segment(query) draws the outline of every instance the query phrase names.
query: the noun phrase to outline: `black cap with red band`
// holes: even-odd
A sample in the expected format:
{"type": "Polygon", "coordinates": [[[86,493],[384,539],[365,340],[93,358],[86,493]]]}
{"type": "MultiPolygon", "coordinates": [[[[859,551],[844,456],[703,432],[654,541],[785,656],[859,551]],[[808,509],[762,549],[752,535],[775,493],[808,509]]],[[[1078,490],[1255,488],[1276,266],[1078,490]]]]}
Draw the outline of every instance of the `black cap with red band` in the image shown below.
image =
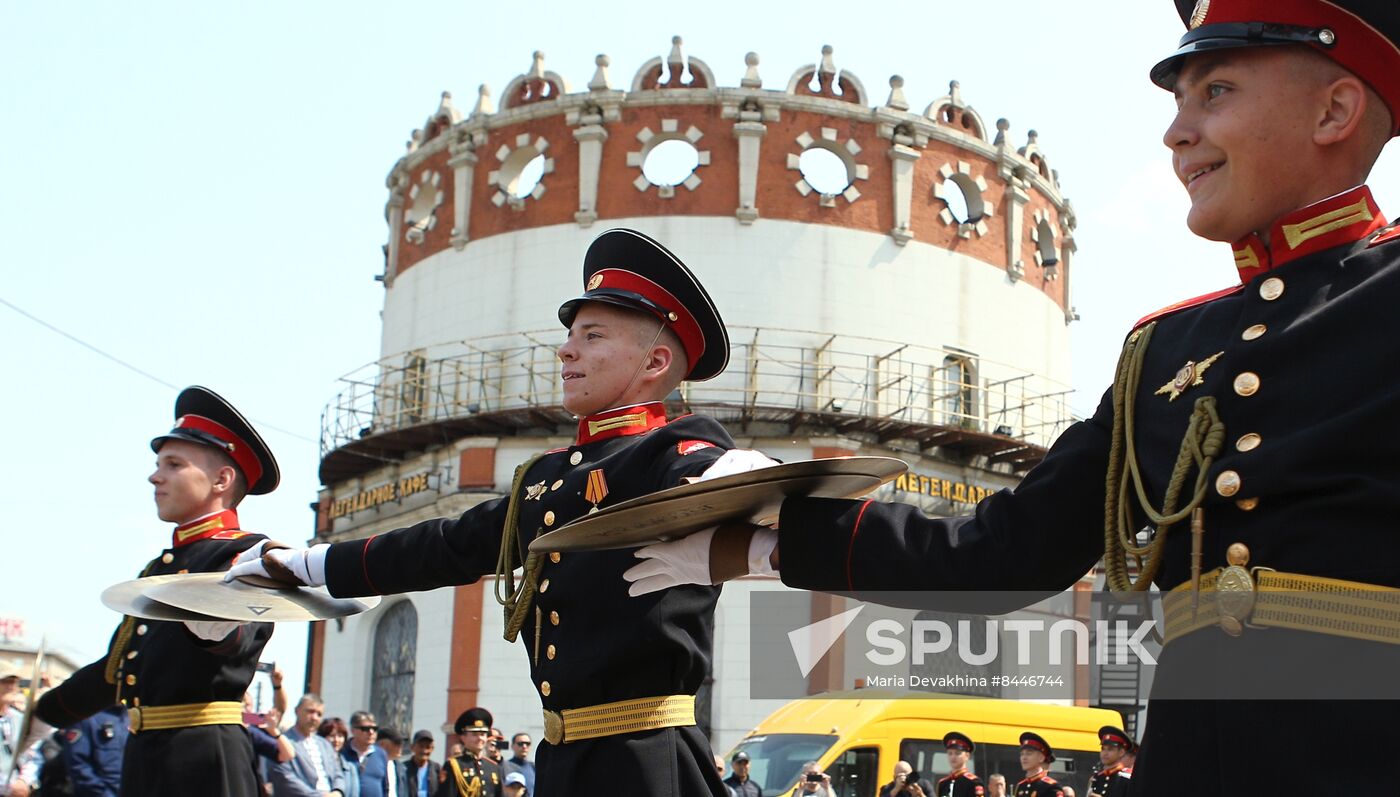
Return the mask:
{"type": "Polygon", "coordinates": [[[566,327],[570,327],[581,304],[591,301],[637,310],[657,318],[675,334],[685,349],[689,370],[685,378],[691,381],[700,381],[719,375],[728,364],[729,353],[727,331],[712,300],[691,271],[672,253],[654,239],[634,230],[619,228],[602,232],[590,245],[584,259],[583,273],[585,292],[577,298],[567,301],[559,309],[559,318],[566,327]]]}
{"type": "Polygon", "coordinates": [[[1055,759],[1052,748],[1042,737],[1035,733],[1031,732],[1025,732],[1020,735],[1019,740],[1021,749],[1030,749],[1044,754],[1044,763],[1048,764],[1056,760],[1055,759]]]}
{"type": "Polygon", "coordinates": [[[164,443],[171,440],[182,440],[219,449],[232,459],[248,483],[248,494],[264,494],[273,491],[280,481],[280,473],[275,459],[267,446],[251,425],[235,408],[219,395],[204,387],[192,386],[180,392],[175,405],[176,426],[169,432],[150,441],[152,450],[158,452],[164,443]]]}
{"type": "Polygon", "coordinates": [[[975,746],[971,739],[965,735],[957,731],[953,731],[946,734],[942,739],[945,749],[958,749],[966,751],[970,754],[974,752],[975,746]]]}
{"type": "Polygon", "coordinates": [[[1290,45],[1306,45],[1320,52],[1367,83],[1380,96],[1390,110],[1396,133],[1400,131],[1400,28],[1400,3],[1395,0],[1175,0],[1179,14],[1189,27],[1175,52],[1152,68],[1151,79],[1158,85],[1172,91],[1185,57],[1195,54],[1244,47],[1290,45]]]}
{"type": "Polygon", "coordinates": [[[1104,726],[1099,729],[1098,734],[1100,739],[1101,745],[1115,745],[1120,747],[1129,752],[1133,752],[1136,746],[1126,732],[1121,729],[1114,726],[1104,726]]]}

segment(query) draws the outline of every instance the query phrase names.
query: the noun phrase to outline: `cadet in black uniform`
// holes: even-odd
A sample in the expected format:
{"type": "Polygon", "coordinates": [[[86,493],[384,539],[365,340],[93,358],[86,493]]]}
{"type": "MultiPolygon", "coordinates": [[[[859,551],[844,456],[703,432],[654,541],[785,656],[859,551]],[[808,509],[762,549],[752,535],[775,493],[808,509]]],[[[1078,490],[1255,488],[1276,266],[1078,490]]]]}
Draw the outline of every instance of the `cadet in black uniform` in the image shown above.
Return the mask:
{"type": "MultiPolygon", "coordinates": [[[[1389,225],[1364,183],[1383,146],[1396,133],[1400,91],[1400,3],[1390,0],[1177,0],[1188,30],[1178,50],[1151,71],[1153,82],[1175,92],[1179,110],[1164,139],[1192,203],[1187,224],[1198,236],[1233,245],[1221,277],[1237,284],[1145,317],[1126,339],[1117,379],[1092,418],[1068,428],[1018,486],[983,499],[970,517],[930,519],[910,505],[798,498],[784,502],[778,530],[755,534],[778,542],[769,560],[789,586],[878,597],[877,590],[1064,590],[1103,558],[1112,589],[1129,589],[1128,556],[1144,560],[1138,587],[1154,582],[1167,596],[1166,635],[1133,784],[1138,794],[1175,794],[1180,772],[1194,772],[1194,794],[1323,793],[1337,788],[1337,772],[1278,769],[1274,739],[1345,727],[1377,749],[1400,748],[1400,726],[1372,701],[1258,699],[1313,695],[1371,698],[1393,678],[1348,678],[1338,667],[1400,668],[1400,535],[1400,462],[1388,445],[1400,416],[1400,382],[1391,370],[1400,357],[1400,232],[1389,225]],[[1034,562],[1034,567],[1000,568],[993,582],[984,576],[995,562],[1034,562]],[[1330,646],[1301,667],[1298,647],[1330,646]],[[1207,691],[1199,702],[1157,698],[1207,691]],[[1154,536],[1145,547],[1135,537],[1146,526],[1154,536]]],[[[1362,756],[1344,776],[1358,786],[1392,779],[1385,757],[1362,756]]]]}
{"type": "Polygon", "coordinates": [[[1042,737],[1032,732],[1023,732],[1019,738],[1020,744],[1020,761],[1025,777],[1017,783],[1014,793],[1016,797],[1063,797],[1063,788],[1057,781],[1049,776],[1046,766],[1055,760],[1052,748],[1042,737]]]}
{"type": "Polygon", "coordinates": [[[951,771],[937,782],[936,789],[937,797],[981,797],[986,792],[980,779],[967,768],[968,761],[975,750],[975,746],[971,739],[960,732],[953,731],[946,734],[943,739],[951,771]]]}
{"type": "Polygon", "coordinates": [[[500,765],[489,759],[484,752],[493,722],[492,716],[486,709],[477,707],[466,710],[458,717],[454,727],[464,750],[463,755],[450,759],[443,769],[444,780],[434,793],[434,797],[503,797],[503,777],[500,765]]]}
{"type": "Polygon", "coordinates": [[[396,593],[470,583],[491,572],[513,585],[508,574],[524,561],[524,584],[506,599],[507,638],[520,634],[545,712],[545,739],[538,752],[536,789],[542,794],[597,794],[626,782],[632,795],[724,795],[707,740],[694,723],[694,697],[712,665],[713,610],[720,590],[711,585],[681,587],[633,600],[621,573],[636,562],[631,549],[576,553],[524,554],[528,541],[585,514],[701,476],[718,463],[745,469],[746,451],[725,459],[734,442],[718,422],[695,415],[667,419],[661,400],[683,379],[706,379],[719,374],[728,361],[728,339],[716,308],[689,270],[660,244],[632,230],[605,231],[590,246],[584,260],[585,293],[561,306],[559,315],[570,334],[560,353],[565,408],[580,416],[575,442],[526,463],[517,473],[511,495],[473,507],[460,517],[434,520],[372,538],[295,552],[277,551],[241,567],[253,574],[284,560],[301,583],[325,583],[337,597],[396,593]]]}
{"type": "MultiPolygon", "coordinates": [[[[51,726],[69,726],[118,702],[127,708],[132,731],[126,745],[122,768],[123,796],[188,794],[257,797],[259,790],[254,753],[242,720],[242,698],[252,679],[260,653],[272,633],[272,624],[162,622],[126,617],[116,631],[105,657],[83,668],[38,700],[36,717],[51,726]]],[[[226,570],[238,554],[266,538],[241,530],[236,507],[245,494],[266,494],[278,486],[279,472],[272,454],[251,425],[228,402],[204,387],[190,387],[180,393],[175,406],[176,427],[150,443],[157,456],[157,470],[150,476],[160,520],[176,523],[170,546],[148,564],[140,576],[226,570]]]]}
{"type": "Polygon", "coordinates": [[[1131,770],[1126,767],[1124,758],[1136,749],[1133,742],[1123,730],[1113,726],[1103,726],[1098,731],[1101,744],[1100,756],[1101,768],[1090,780],[1089,791],[1090,797],[1125,797],[1129,792],[1131,770]]]}

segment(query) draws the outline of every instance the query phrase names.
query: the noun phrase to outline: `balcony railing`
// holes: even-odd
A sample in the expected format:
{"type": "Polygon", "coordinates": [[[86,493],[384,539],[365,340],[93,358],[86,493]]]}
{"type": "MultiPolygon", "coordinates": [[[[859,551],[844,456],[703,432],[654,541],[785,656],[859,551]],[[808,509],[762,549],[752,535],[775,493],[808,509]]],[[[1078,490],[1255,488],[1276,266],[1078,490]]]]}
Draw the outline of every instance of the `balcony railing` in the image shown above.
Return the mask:
{"type": "MultiPolygon", "coordinates": [[[[940,445],[1010,463],[1018,469],[1038,461],[1047,446],[1074,418],[1069,407],[1070,388],[1044,377],[957,350],[784,329],[731,327],[731,360],[726,373],[710,381],[686,384],[672,399],[742,428],[761,423],[785,424],[790,433],[800,428],[912,441],[925,449],[940,445]]],[[[553,431],[573,421],[563,407],[556,350],[562,330],[493,336],[415,350],[372,363],[341,379],[343,388],[327,406],[321,424],[322,479],[329,483],[352,477],[434,443],[446,443],[465,434],[513,434],[526,429],[553,431]]]]}

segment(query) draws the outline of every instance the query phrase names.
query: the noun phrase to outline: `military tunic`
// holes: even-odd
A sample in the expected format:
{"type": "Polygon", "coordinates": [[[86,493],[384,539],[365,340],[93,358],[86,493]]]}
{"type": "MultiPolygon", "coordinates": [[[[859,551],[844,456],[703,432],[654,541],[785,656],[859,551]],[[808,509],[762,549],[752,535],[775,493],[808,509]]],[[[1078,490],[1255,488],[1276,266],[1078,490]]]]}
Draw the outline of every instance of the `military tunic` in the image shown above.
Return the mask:
{"type": "Polygon", "coordinates": [[[1119,763],[1094,774],[1090,781],[1089,793],[1098,797],[1124,797],[1128,795],[1131,782],[1131,771],[1119,763]]]}
{"type": "MultiPolygon", "coordinates": [[[[1271,247],[1254,238],[1235,246],[1241,284],[1158,314],[1136,393],[1136,453],[1148,498],[1160,508],[1196,398],[1212,396],[1225,429],[1225,446],[1206,474],[1202,573],[1226,565],[1226,548],[1239,541],[1251,550],[1250,565],[1400,588],[1400,539],[1394,528],[1400,513],[1400,458],[1375,441],[1400,436],[1400,382],[1393,370],[1400,357],[1400,244],[1364,186],[1284,216],[1270,232],[1271,247]],[[1170,389],[1189,362],[1194,373],[1174,400],[1170,389]]],[[[826,591],[865,591],[861,597],[879,601],[875,590],[980,590],[989,587],[984,574],[994,562],[1036,562],[1036,567],[999,569],[998,590],[1061,591],[1088,572],[1104,552],[1105,484],[1114,418],[1110,393],[1091,418],[1068,428],[1014,490],[1004,490],[981,501],[971,517],[929,518],[910,505],[816,499],[788,499],[783,505],[779,530],[781,576],[789,586],[826,591]]],[[[1274,776],[1232,762],[1272,757],[1266,743],[1282,736],[1308,737],[1319,728],[1348,727],[1380,749],[1400,746],[1400,732],[1373,703],[1316,701],[1154,700],[1134,778],[1136,794],[1175,793],[1174,773],[1194,770],[1207,794],[1261,793],[1276,788],[1292,793],[1320,793],[1336,785],[1330,774],[1310,785],[1295,772],[1274,776]]],[[[1297,675],[1297,669],[1239,664],[1282,659],[1291,641],[1319,635],[1276,628],[1232,637],[1208,627],[1171,642],[1160,657],[1153,692],[1191,679],[1174,675],[1203,665],[1213,668],[1197,682],[1218,684],[1225,699],[1287,688],[1274,679],[1297,675]]],[[[1184,521],[1170,530],[1156,583],[1165,591],[1190,579],[1190,534],[1184,521]]],[[[1400,647],[1328,637],[1337,653],[1323,664],[1388,661],[1400,647]]],[[[1386,761],[1371,756],[1356,782],[1388,778],[1386,761]]]]}
{"type": "Polygon", "coordinates": [[[985,793],[984,786],[978,777],[970,771],[964,769],[945,776],[937,781],[936,792],[937,797],[982,797],[985,793]]]}
{"type": "Polygon", "coordinates": [[[465,754],[454,759],[467,785],[467,791],[463,793],[457,781],[456,774],[450,764],[442,769],[444,779],[433,793],[435,797],[503,797],[503,777],[500,765],[492,761],[465,754]]]}
{"type": "Polygon", "coordinates": [[[1014,793],[1015,797],[1063,797],[1063,787],[1045,771],[1038,775],[1023,779],[1017,783],[1014,793]]]}
{"type": "MultiPolygon", "coordinates": [[[[549,554],[543,558],[533,607],[520,634],[543,707],[556,712],[628,699],[695,694],[711,668],[714,612],[719,587],[683,586],[633,598],[621,573],[638,562],[631,549],[549,554]]],[[[521,549],[536,536],[600,508],[680,484],[682,478],[698,476],[735,444],[721,425],[709,418],[688,415],[667,422],[660,402],[608,411],[582,420],[575,445],[543,454],[522,477],[518,520],[521,549]]],[[[458,518],[438,519],[360,541],[333,544],[326,557],[327,586],[336,597],[397,593],[470,583],[495,571],[509,500],[502,498],[474,506],[458,518]]],[[[694,725],[553,744],[542,740],[537,757],[537,789],[541,794],[600,793],[624,781],[634,794],[681,795],[724,794],[706,737],[694,725]]]]}
{"type": "MultiPolygon", "coordinates": [[[[169,706],[220,701],[240,702],[254,675],[258,659],[274,628],[269,623],[245,624],[223,641],[211,642],[196,638],[183,624],[126,617],[112,638],[107,656],[83,668],[39,699],[35,715],[56,728],[71,725],[116,703],[131,707],[169,706]]],[[[245,727],[231,724],[135,732],[128,739],[122,763],[122,795],[192,794],[256,797],[259,793],[256,759],[245,727]]],[[[236,511],[230,510],[176,528],[172,545],[151,561],[141,576],[225,571],[237,555],[266,537],[240,530],[236,511]]]]}

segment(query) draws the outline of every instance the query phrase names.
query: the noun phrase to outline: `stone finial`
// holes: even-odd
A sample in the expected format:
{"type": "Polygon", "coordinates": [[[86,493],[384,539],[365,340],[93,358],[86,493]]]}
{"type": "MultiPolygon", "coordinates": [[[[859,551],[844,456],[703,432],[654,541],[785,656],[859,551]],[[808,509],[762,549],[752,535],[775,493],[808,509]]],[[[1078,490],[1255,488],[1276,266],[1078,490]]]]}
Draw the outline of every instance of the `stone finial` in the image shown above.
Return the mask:
{"type": "Polygon", "coordinates": [[[682,47],[683,41],[681,36],[676,35],[671,38],[672,46],[667,58],[668,64],[680,66],[684,64],[684,56],[682,47]]]}
{"type": "Polygon", "coordinates": [[[545,76],[544,62],[545,56],[541,50],[535,50],[532,55],[532,65],[527,74],[527,78],[534,79],[543,80],[545,76]]]}
{"type": "Polygon", "coordinates": [[[759,88],[762,84],[758,71],[759,57],[757,53],[750,51],[745,55],[746,70],[741,82],[741,86],[745,88],[759,88]]]}
{"type": "Polygon", "coordinates": [[[889,83],[891,90],[888,98],[885,104],[888,108],[901,111],[908,111],[910,107],[903,89],[905,80],[899,75],[892,75],[889,79],[889,83]]]}
{"type": "Polygon", "coordinates": [[[454,122],[460,121],[461,117],[460,113],[455,107],[452,101],[451,93],[444,90],[441,94],[440,104],[434,117],[445,117],[454,122]]]}
{"type": "Polygon", "coordinates": [[[419,129],[414,129],[411,133],[410,140],[406,142],[406,151],[410,153],[416,151],[422,143],[423,137],[423,130],[419,129]]]}
{"type": "Polygon", "coordinates": [[[949,86],[949,95],[951,99],[951,104],[955,107],[961,108],[966,106],[961,97],[960,84],[958,80],[951,80],[949,86]]]}
{"type": "Polygon", "coordinates": [[[1033,129],[1028,131],[1028,135],[1027,148],[1036,147],[1038,146],[1038,134],[1036,130],[1033,129]]]}
{"type": "Polygon", "coordinates": [[[481,115],[491,114],[495,112],[495,107],[491,97],[491,93],[489,87],[484,83],[479,85],[478,92],[478,97],[471,114],[473,117],[481,115]]]}
{"type": "Polygon", "coordinates": [[[996,123],[997,133],[993,142],[995,146],[1001,146],[1007,143],[1007,136],[1010,126],[1009,121],[1005,118],[999,118],[996,123]]]}
{"type": "Polygon", "coordinates": [[[604,54],[600,54],[595,57],[596,70],[588,85],[589,91],[605,91],[610,88],[609,83],[608,69],[610,65],[610,58],[604,54]]]}
{"type": "Polygon", "coordinates": [[[833,49],[831,45],[824,45],[821,49],[822,56],[818,70],[818,74],[828,75],[832,75],[836,74],[833,57],[833,49]]]}

